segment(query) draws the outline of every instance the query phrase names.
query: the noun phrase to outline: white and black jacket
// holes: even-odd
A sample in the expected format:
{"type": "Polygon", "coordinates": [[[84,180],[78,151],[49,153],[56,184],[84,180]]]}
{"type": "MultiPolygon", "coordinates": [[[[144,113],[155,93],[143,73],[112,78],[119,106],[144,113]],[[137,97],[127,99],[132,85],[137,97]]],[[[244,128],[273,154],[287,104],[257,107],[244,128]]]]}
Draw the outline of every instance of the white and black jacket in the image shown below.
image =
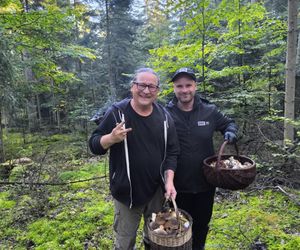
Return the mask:
{"type": "Polygon", "coordinates": [[[93,154],[104,155],[107,151],[100,145],[100,138],[104,135],[109,134],[116,125],[124,118],[126,128],[132,128],[132,131],[128,132],[127,137],[127,146],[129,158],[129,164],[126,163],[126,157],[124,141],[115,144],[110,147],[109,163],[110,173],[110,189],[113,197],[129,207],[146,204],[152,197],[158,188],[163,182],[162,178],[165,170],[170,169],[175,171],[177,164],[177,157],[179,153],[179,145],[173,120],[165,109],[159,104],[155,102],[153,105],[153,113],[147,117],[142,117],[132,110],[130,103],[131,98],[127,98],[114,104],[109,108],[97,129],[93,132],[88,144],[93,154]]]}

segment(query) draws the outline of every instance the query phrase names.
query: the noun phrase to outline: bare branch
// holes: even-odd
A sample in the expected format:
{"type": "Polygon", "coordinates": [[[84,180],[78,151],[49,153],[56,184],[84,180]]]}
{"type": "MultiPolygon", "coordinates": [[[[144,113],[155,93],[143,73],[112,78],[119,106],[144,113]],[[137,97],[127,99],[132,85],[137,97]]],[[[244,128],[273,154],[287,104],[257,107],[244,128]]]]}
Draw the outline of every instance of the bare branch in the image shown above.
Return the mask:
{"type": "Polygon", "coordinates": [[[14,182],[4,181],[0,182],[0,185],[30,185],[45,186],[47,185],[52,186],[56,186],[67,185],[75,183],[84,182],[100,179],[106,178],[106,176],[99,176],[101,177],[96,177],[88,179],[79,180],[66,182],[14,182]]]}

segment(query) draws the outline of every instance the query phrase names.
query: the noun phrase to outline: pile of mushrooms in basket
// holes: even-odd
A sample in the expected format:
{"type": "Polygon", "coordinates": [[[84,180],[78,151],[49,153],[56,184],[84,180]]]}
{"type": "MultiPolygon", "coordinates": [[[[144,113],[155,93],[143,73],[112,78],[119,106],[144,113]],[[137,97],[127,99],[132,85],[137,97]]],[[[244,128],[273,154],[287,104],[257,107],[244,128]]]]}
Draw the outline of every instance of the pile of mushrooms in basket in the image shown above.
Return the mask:
{"type": "Polygon", "coordinates": [[[149,222],[149,229],[157,234],[162,235],[177,235],[185,232],[189,229],[190,225],[190,221],[188,219],[182,212],[175,209],[175,210],[167,206],[166,208],[165,205],[161,212],[156,213],[152,213],[152,215],[149,222]]]}

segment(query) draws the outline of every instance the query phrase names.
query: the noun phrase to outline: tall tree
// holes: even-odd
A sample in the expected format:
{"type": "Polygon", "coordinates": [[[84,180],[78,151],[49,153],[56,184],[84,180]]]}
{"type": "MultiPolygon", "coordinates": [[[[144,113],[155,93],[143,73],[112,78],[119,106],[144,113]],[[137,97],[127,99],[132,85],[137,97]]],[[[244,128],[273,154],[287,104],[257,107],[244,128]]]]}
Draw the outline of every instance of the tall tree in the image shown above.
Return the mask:
{"type": "Polygon", "coordinates": [[[300,119],[300,33],[299,31],[298,40],[297,54],[296,71],[296,79],[295,96],[295,117],[296,119],[300,119]]]}
{"type": "Polygon", "coordinates": [[[4,126],[7,125],[4,121],[4,113],[7,109],[4,107],[9,107],[9,103],[13,103],[14,96],[13,95],[14,91],[13,76],[13,68],[11,60],[11,54],[8,48],[7,41],[3,35],[1,26],[0,28],[0,37],[2,38],[0,41],[0,163],[6,160],[5,154],[4,137],[4,126]]]}
{"type": "Polygon", "coordinates": [[[297,44],[297,24],[298,4],[298,0],[288,0],[288,32],[287,45],[286,68],[286,73],[285,96],[285,111],[284,134],[284,140],[287,141],[287,140],[292,141],[294,140],[294,127],[291,121],[293,121],[295,117],[295,94],[296,72],[296,66],[297,44]]]}

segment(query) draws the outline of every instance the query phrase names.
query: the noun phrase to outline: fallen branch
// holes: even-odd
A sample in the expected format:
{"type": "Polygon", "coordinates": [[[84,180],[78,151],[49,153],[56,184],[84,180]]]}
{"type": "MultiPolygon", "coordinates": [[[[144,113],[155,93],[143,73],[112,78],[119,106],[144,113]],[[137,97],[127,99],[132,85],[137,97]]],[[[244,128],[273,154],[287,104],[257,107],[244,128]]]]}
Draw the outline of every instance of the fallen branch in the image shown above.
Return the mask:
{"type": "Polygon", "coordinates": [[[300,206],[300,201],[296,199],[290,194],[285,191],[281,186],[278,185],[274,187],[277,188],[278,188],[281,192],[287,196],[292,200],[298,205],[300,206]]]}
{"type": "Polygon", "coordinates": [[[67,185],[81,182],[85,182],[94,180],[106,178],[108,176],[99,176],[101,177],[96,177],[88,179],[80,180],[65,182],[12,182],[6,181],[0,182],[0,185],[30,185],[45,186],[47,185],[52,186],[67,185]]]}
{"type": "Polygon", "coordinates": [[[250,193],[254,192],[258,190],[261,191],[267,189],[276,189],[283,193],[285,195],[291,200],[297,204],[299,207],[300,205],[300,200],[296,198],[291,194],[290,194],[284,190],[281,186],[277,185],[275,186],[262,186],[251,188],[252,190],[249,192],[247,193],[250,193]]]}

